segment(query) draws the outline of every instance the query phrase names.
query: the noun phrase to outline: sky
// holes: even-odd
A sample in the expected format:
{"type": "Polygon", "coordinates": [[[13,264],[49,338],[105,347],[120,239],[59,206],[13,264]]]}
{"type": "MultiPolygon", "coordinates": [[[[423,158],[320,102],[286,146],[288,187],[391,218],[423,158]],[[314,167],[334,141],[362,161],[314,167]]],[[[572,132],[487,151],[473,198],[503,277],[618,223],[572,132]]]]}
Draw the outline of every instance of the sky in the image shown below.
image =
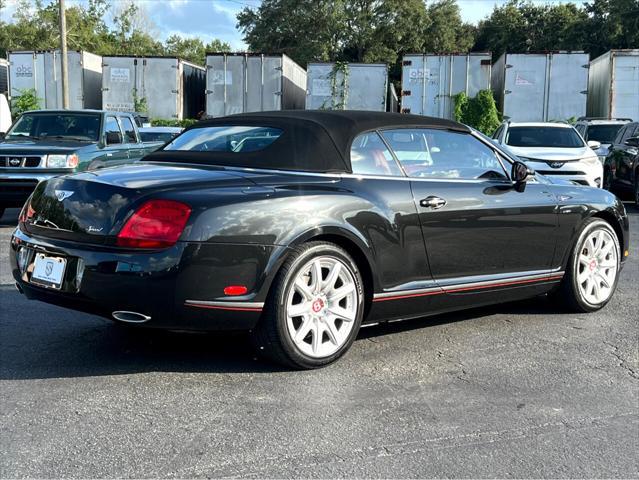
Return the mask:
{"type": "MultiPolygon", "coordinates": [[[[145,17],[154,25],[153,33],[158,35],[162,40],[174,33],[187,37],[199,37],[204,43],[216,38],[229,43],[234,50],[240,51],[246,49],[241,33],[236,29],[236,14],[247,6],[253,8],[259,6],[261,0],[132,0],[139,5],[145,17]]],[[[507,0],[457,0],[460,7],[462,17],[465,22],[475,23],[490,14],[494,6],[503,4],[507,0]]],[[[15,10],[18,0],[7,0],[7,5],[0,13],[3,19],[9,20],[15,10]]],[[[564,3],[571,0],[533,0],[534,3],[564,3]]],[[[119,4],[128,4],[130,0],[111,0],[116,9],[119,4]]],[[[68,7],[86,0],[66,0],[68,7]]]]}

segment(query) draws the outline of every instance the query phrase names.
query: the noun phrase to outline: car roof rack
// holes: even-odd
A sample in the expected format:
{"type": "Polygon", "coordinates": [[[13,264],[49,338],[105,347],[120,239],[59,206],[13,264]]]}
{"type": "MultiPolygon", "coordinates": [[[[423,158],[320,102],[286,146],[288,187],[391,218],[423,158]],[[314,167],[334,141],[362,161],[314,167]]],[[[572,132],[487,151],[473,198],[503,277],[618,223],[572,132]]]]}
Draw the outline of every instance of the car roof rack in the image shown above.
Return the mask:
{"type": "Polygon", "coordinates": [[[601,120],[620,121],[625,121],[632,122],[632,119],[628,118],[618,118],[600,117],[596,117],[582,116],[577,119],[577,121],[601,120]]]}

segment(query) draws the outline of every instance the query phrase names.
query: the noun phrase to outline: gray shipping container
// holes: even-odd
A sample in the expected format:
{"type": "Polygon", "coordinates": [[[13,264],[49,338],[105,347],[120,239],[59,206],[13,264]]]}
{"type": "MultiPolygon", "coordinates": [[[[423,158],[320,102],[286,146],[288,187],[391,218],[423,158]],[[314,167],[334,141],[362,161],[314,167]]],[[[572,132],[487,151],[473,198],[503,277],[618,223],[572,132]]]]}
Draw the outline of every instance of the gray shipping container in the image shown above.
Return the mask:
{"type": "Polygon", "coordinates": [[[107,110],[120,111],[134,111],[136,95],[139,102],[145,99],[148,115],[153,119],[175,119],[196,118],[198,114],[204,112],[205,68],[174,57],[146,57],[110,56],[103,58],[103,77],[102,88],[103,102],[102,107],[107,110]]]}
{"type": "Polygon", "coordinates": [[[305,70],[284,54],[273,55],[251,54],[241,54],[207,54],[206,69],[206,112],[208,116],[214,117],[247,112],[304,109],[306,74],[305,70]]]}
{"type": "Polygon", "coordinates": [[[503,116],[515,121],[541,121],[564,120],[585,115],[587,96],[589,55],[583,52],[554,52],[550,53],[511,54],[505,53],[492,66],[492,88],[496,98],[498,108],[503,116]]]}
{"type": "Polygon", "coordinates": [[[639,49],[632,50],[612,50],[590,62],[590,73],[588,85],[588,106],[587,110],[588,116],[612,118],[630,118],[639,122],[639,49]]]}
{"type": "Polygon", "coordinates": [[[334,109],[380,111],[387,111],[388,83],[388,65],[381,64],[347,63],[344,69],[338,67],[333,63],[308,63],[307,71],[306,109],[334,109]]]}
{"type": "Polygon", "coordinates": [[[454,96],[462,92],[471,97],[475,97],[479,91],[490,89],[491,77],[491,52],[472,52],[468,54],[437,55],[433,54],[408,54],[403,57],[402,68],[402,85],[401,100],[402,112],[450,119],[454,119],[454,96]]]}
{"type": "MultiPolygon", "coordinates": [[[[40,100],[40,108],[49,109],[63,109],[61,73],[61,57],[60,50],[54,51],[14,51],[8,53],[9,67],[9,89],[10,97],[20,97],[20,90],[35,89],[37,96],[40,100]]],[[[74,109],[92,108],[97,109],[101,108],[102,60],[100,56],[82,51],[68,51],[69,108],[74,109]]]]}
{"type": "Polygon", "coordinates": [[[8,61],[0,58],[0,94],[8,95],[8,61]]]}

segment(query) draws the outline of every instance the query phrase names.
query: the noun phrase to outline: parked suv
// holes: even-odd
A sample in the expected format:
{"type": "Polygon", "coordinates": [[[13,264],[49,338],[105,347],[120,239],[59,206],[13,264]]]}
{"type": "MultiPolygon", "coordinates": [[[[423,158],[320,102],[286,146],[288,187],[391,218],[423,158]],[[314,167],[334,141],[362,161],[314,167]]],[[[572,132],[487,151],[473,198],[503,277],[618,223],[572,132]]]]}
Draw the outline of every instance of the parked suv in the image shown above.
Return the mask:
{"type": "Polygon", "coordinates": [[[7,132],[0,144],[0,218],[5,208],[22,206],[39,181],[64,174],[133,162],[162,146],[164,142],[150,143],[142,143],[132,115],[128,113],[91,110],[43,110],[24,113],[7,132]]]}
{"type": "Polygon", "coordinates": [[[604,188],[611,191],[625,192],[634,191],[635,202],[639,207],[639,121],[627,124],[621,128],[610,147],[604,163],[604,188]]]}
{"type": "Polygon", "coordinates": [[[608,153],[608,150],[620,129],[626,124],[632,121],[631,119],[620,118],[612,119],[589,117],[580,117],[574,125],[575,129],[579,132],[586,141],[597,141],[601,144],[599,148],[595,150],[599,158],[603,163],[608,153]]]}
{"type": "Polygon", "coordinates": [[[577,184],[595,187],[601,187],[603,173],[603,167],[593,149],[599,148],[599,142],[591,141],[586,143],[582,137],[571,125],[564,123],[540,122],[504,122],[494,134],[493,138],[498,144],[507,146],[509,150],[519,157],[536,171],[544,175],[570,181],[577,184]]]}

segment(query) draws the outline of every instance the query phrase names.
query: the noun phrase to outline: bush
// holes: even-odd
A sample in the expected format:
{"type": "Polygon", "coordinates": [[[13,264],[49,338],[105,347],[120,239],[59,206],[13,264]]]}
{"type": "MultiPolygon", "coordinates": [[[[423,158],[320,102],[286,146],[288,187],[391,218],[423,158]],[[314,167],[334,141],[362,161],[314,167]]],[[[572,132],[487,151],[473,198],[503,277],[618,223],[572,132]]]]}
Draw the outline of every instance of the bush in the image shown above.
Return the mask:
{"type": "Polygon", "coordinates": [[[151,126],[158,126],[177,127],[186,128],[198,122],[198,120],[194,119],[172,120],[174,119],[151,119],[151,126]]]}
{"type": "Polygon", "coordinates": [[[454,97],[455,102],[454,113],[456,121],[466,124],[478,130],[487,135],[491,135],[500,125],[499,117],[493,96],[491,90],[481,90],[475,98],[471,98],[462,92],[454,97]]]}
{"type": "Polygon", "coordinates": [[[23,113],[27,111],[39,109],[41,100],[37,97],[37,93],[35,89],[17,89],[19,96],[13,96],[11,100],[11,112],[13,117],[16,118],[23,113]]]}

